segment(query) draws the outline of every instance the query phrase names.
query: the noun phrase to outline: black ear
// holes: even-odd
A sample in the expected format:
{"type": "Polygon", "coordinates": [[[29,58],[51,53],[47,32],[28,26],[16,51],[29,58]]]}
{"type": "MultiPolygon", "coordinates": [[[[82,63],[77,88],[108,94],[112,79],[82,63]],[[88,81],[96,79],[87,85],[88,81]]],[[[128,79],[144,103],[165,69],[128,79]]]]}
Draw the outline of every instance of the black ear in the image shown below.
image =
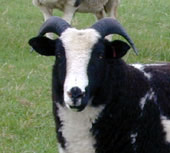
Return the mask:
{"type": "Polygon", "coordinates": [[[46,37],[38,36],[39,37],[35,37],[29,40],[29,42],[28,42],[30,46],[32,46],[33,49],[37,52],[42,55],[49,56],[53,56],[55,55],[56,41],[57,40],[52,40],[46,37]]]}
{"type": "Polygon", "coordinates": [[[105,50],[106,58],[109,59],[115,59],[122,58],[127,52],[130,48],[130,46],[125,42],[120,40],[116,40],[112,42],[110,42],[106,40],[105,43],[105,50]]]}

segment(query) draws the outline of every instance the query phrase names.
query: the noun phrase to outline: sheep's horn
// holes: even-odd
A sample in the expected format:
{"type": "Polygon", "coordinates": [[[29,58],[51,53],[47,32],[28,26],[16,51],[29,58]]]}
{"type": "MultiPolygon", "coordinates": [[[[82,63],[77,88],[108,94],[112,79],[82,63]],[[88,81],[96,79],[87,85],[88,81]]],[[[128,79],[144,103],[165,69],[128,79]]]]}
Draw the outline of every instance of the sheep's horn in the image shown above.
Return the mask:
{"type": "Polygon", "coordinates": [[[135,46],[133,41],[130,37],[125,30],[118,21],[112,18],[105,18],[103,19],[102,19],[95,23],[91,28],[92,28],[98,31],[102,37],[103,38],[108,35],[113,34],[118,34],[124,37],[129,43],[133,49],[136,54],[138,55],[138,52],[135,46]]]}
{"type": "Polygon", "coordinates": [[[47,20],[46,20],[42,26],[41,27],[39,32],[39,36],[43,36],[45,33],[52,32],[58,35],[59,37],[63,31],[64,31],[69,27],[71,27],[66,21],[58,17],[54,16],[53,16],[51,17],[47,20]]]}

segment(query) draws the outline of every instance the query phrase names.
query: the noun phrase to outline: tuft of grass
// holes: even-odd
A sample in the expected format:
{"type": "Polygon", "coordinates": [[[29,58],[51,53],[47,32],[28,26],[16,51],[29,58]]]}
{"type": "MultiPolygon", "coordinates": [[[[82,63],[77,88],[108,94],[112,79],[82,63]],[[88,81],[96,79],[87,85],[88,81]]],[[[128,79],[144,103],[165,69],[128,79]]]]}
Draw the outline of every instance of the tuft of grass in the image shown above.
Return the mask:
{"type": "MultiPolygon", "coordinates": [[[[57,152],[56,138],[51,106],[51,69],[54,61],[54,57],[43,57],[31,52],[27,42],[30,38],[35,36],[38,32],[40,26],[43,22],[42,14],[40,12],[37,8],[33,6],[31,0],[27,1],[16,0],[12,1],[1,0],[0,11],[0,91],[0,115],[0,153],[52,153],[57,152]]],[[[125,60],[130,63],[141,62],[146,63],[150,63],[162,61],[166,62],[170,60],[170,14],[169,10],[170,6],[170,1],[166,0],[162,1],[158,0],[140,0],[136,1],[122,0],[119,8],[118,19],[125,28],[135,43],[139,51],[139,56],[135,56],[132,50],[126,55],[125,60]]],[[[77,13],[73,21],[73,25],[80,29],[91,26],[95,21],[95,17],[90,14],[83,14],[77,13]]],[[[62,16],[61,12],[55,10],[54,14],[57,15],[62,16]]],[[[114,39],[123,39],[117,36],[114,36],[114,39]]]]}

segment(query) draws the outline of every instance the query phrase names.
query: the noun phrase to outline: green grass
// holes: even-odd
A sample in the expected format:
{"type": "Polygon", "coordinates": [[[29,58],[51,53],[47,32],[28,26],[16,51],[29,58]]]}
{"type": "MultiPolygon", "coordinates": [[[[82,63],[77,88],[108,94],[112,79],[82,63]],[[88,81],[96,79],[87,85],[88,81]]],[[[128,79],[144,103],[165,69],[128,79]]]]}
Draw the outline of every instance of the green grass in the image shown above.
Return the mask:
{"type": "MultiPolygon", "coordinates": [[[[27,1],[16,0],[14,1],[1,0],[0,11],[0,100],[0,153],[52,153],[57,152],[56,138],[51,106],[51,68],[55,58],[38,56],[36,53],[30,53],[30,48],[27,43],[30,38],[36,35],[42,22],[42,16],[39,10],[33,6],[31,0],[27,1]]],[[[122,0],[118,12],[118,19],[124,26],[134,41],[139,51],[139,56],[135,56],[132,49],[124,59],[128,62],[138,62],[149,63],[163,61],[170,61],[170,1],[166,0],[162,1],[158,0],[135,0],[137,1],[122,0]]],[[[78,28],[88,27],[94,23],[95,19],[91,14],[77,14],[72,24],[78,28]]],[[[55,14],[61,15],[61,12],[55,11],[55,14]]]]}

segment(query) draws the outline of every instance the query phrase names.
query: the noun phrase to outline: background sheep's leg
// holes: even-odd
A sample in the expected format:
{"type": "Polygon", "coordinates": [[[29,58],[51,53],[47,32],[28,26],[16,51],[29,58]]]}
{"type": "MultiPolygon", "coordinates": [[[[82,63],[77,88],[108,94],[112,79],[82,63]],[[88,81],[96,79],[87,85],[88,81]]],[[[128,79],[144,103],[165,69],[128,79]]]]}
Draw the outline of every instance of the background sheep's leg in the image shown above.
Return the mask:
{"type": "MultiPolygon", "coordinates": [[[[42,4],[41,4],[39,0],[34,0],[32,1],[33,5],[34,5],[39,8],[43,15],[45,21],[52,16],[53,10],[47,7],[42,4]]],[[[53,34],[52,33],[48,33],[47,35],[46,33],[46,36],[52,39],[53,38],[53,34]]]]}
{"type": "MultiPolygon", "coordinates": [[[[117,15],[117,9],[119,2],[119,0],[109,0],[109,1],[104,7],[103,11],[99,12],[95,14],[98,20],[103,18],[107,16],[112,18],[116,19],[117,15]]],[[[106,39],[110,40],[111,42],[112,38],[113,35],[109,35],[105,37],[107,38],[106,39]]]]}
{"type": "Polygon", "coordinates": [[[63,19],[66,20],[70,25],[72,20],[72,19],[76,10],[77,10],[77,7],[76,7],[69,5],[65,5],[63,19]]]}
{"type": "Polygon", "coordinates": [[[109,0],[107,4],[105,6],[105,10],[107,14],[108,17],[111,17],[115,19],[117,16],[117,9],[119,4],[119,0],[109,0]]]}
{"type": "MultiPolygon", "coordinates": [[[[39,7],[44,17],[44,19],[45,21],[52,16],[53,10],[49,8],[42,6],[40,7],[39,7]]],[[[54,34],[52,33],[47,33],[46,36],[51,39],[55,38],[54,37],[54,34]]]]}
{"type": "Polygon", "coordinates": [[[104,8],[102,11],[98,12],[95,14],[97,19],[99,20],[105,17],[106,17],[106,11],[105,13],[104,8]]]}
{"type": "MultiPolygon", "coordinates": [[[[95,14],[98,20],[99,20],[107,16],[105,10],[104,12],[104,8],[103,11],[99,12],[95,14]]],[[[111,41],[112,39],[112,35],[109,35],[105,37],[107,40],[111,41]]]]}

